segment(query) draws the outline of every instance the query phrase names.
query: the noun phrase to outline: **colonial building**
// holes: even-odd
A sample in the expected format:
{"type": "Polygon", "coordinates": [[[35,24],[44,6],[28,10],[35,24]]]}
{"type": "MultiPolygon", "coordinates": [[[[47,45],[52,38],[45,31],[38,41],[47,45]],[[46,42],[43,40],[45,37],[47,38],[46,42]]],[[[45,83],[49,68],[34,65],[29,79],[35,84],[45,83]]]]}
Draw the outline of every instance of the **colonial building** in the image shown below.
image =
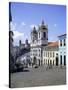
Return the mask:
{"type": "Polygon", "coordinates": [[[59,40],[59,65],[63,65],[61,66],[66,65],[66,34],[58,36],[59,40]]]}
{"type": "Polygon", "coordinates": [[[57,66],[62,65],[66,65],[66,34],[59,36],[58,35],[59,41],[57,42],[48,42],[48,27],[45,23],[44,25],[44,21],[42,21],[41,25],[38,26],[38,29],[36,29],[35,25],[31,33],[31,37],[30,50],[30,54],[31,60],[33,65],[37,65],[36,64],[40,66],[41,65],[45,64],[46,65],[56,65],[57,66]]]}
{"type": "Polygon", "coordinates": [[[54,67],[54,65],[58,66],[59,59],[58,58],[58,50],[59,52],[58,42],[48,42],[48,45],[44,47],[43,48],[43,64],[46,65],[53,65],[54,67]]]}
{"type": "Polygon", "coordinates": [[[31,49],[31,55],[30,53],[32,63],[34,64],[38,64],[39,66],[43,64],[43,56],[42,51],[43,53],[43,47],[47,45],[48,43],[48,29],[47,25],[44,24],[44,21],[42,21],[41,26],[40,24],[37,31],[34,25],[34,27],[31,33],[31,41],[30,45],[31,49]]]}

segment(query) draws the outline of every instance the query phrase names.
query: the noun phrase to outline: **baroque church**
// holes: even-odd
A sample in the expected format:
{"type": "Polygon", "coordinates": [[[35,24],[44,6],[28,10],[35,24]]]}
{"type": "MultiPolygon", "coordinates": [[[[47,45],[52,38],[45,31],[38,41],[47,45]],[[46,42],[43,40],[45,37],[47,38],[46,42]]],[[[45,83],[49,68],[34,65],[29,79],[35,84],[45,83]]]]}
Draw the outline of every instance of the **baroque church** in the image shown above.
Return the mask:
{"type": "Polygon", "coordinates": [[[34,65],[36,64],[40,66],[41,65],[43,64],[43,47],[46,46],[47,46],[48,42],[48,27],[44,22],[43,20],[41,24],[41,25],[38,26],[38,31],[35,26],[34,26],[30,36],[31,36],[31,40],[30,45],[31,49],[30,52],[31,60],[34,65]]]}

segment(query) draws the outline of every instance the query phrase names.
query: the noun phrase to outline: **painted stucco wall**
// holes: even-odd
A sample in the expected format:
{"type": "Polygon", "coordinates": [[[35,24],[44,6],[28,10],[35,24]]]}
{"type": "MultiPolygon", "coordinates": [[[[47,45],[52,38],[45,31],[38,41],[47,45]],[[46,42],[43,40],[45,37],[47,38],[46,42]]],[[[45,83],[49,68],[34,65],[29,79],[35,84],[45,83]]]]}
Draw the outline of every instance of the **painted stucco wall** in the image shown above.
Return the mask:
{"type": "MultiPolygon", "coordinates": [[[[60,66],[60,62],[61,58],[60,60],[60,55],[62,55],[62,65],[64,65],[64,54],[66,57],[66,44],[64,47],[64,38],[66,41],[66,35],[62,36],[60,36],[59,39],[59,64],[60,66]],[[62,46],[60,46],[60,42],[62,39],[62,46]]],[[[65,41],[65,43],[66,43],[66,42],[65,41]]]]}

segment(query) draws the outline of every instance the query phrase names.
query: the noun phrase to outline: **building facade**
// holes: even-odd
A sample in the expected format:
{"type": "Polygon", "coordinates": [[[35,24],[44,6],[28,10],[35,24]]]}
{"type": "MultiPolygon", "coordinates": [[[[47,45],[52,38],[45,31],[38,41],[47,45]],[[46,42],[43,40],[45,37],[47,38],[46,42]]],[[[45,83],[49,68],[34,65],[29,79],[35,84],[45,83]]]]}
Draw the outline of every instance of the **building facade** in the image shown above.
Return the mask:
{"type": "Polygon", "coordinates": [[[66,34],[58,36],[59,40],[59,65],[63,65],[62,66],[66,65],[66,34]]]}
{"type": "Polygon", "coordinates": [[[39,66],[43,64],[43,54],[42,53],[44,45],[45,47],[48,43],[48,29],[47,25],[44,24],[44,21],[42,21],[41,25],[38,26],[38,30],[37,31],[35,27],[34,27],[31,33],[31,41],[30,45],[31,49],[30,51],[31,53],[30,54],[32,63],[35,65],[36,64],[40,65],[39,66]]]}
{"type": "Polygon", "coordinates": [[[33,65],[37,65],[36,64],[40,66],[41,65],[56,65],[54,66],[64,65],[62,66],[66,65],[66,34],[59,36],[58,35],[59,41],[55,42],[48,42],[48,26],[44,24],[44,21],[42,21],[41,25],[38,26],[38,30],[34,27],[31,33],[31,37],[30,50],[30,54],[31,60],[33,65]]]}
{"type": "Polygon", "coordinates": [[[53,65],[54,67],[54,65],[58,66],[59,59],[58,58],[58,53],[59,47],[58,46],[58,42],[49,42],[47,46],[43,47],[43,64],[46,65],[53,65]]]}

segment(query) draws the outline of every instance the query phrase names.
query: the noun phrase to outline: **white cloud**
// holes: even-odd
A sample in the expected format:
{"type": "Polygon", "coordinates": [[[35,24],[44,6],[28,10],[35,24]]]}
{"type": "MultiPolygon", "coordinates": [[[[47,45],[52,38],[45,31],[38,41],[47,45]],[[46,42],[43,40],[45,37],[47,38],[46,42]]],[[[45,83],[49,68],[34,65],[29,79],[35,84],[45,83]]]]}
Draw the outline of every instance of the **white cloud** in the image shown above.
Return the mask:
{"type": "Polygon", "coordinates": [[[11,21],[11,31],[14,31],[16,28],[17,24],[16,23],[12,23],[11,21]]]}
{"type": "Polygon", "coordinates": [[[54,27],[58,26],[56,25],[58,24],[54,24],[54,27]]]}
{"type": "Polygon", "coordinates": [[[14,41],[14,45],[19,45],[19,40],[23,41],[21,42],[24,43],[26,38],[28,39],[28,36],[25,35],[25,33],[19,31],[23,28],[22,27],[26,25],[24,22],[21,22],[19,26],[17,23],[13,23],[12,21],[11,26],[11,30],[13,31],[14,35],[13,37],[14,41]]]}
{"type": "Polygon", "coordinates": [[[13,39],[14,38],[15,39],[20,37],[24,37],[24,33],[22,33],[18,31],[13,31],[14,35],[13,39]]]}
{"type": "Polygon", "coordinates": [[[23,22],[20,22],[22,23],[18,26],[17,27],[17,23],[15,23],[11,22],[11,31],[13,31],[23,28],[21,27],[27,25],[23,22]]]}
{"type": "MultiPolygon", "coordinates": [[[[12,21],[11,26],[11,30],[13,31],[14,35],[13,39],[14,38],[15,39],[21,37],[25,36],[24,35],[24,33],[19,32],[18,28],[16,27],[18,27],[17,24],[18,23],[13,23],[12,21]]],[[[24,23],[23,21],[20,25],[21,26],[26,24],[24,23]]],[[[20,27],[19,28],[20,30],[20,27]]]]}
{"type": "Polygon", "coordinates": [[[24,26],[26,25],[25,22],[22,22],[21,25],[24,26]]]}

